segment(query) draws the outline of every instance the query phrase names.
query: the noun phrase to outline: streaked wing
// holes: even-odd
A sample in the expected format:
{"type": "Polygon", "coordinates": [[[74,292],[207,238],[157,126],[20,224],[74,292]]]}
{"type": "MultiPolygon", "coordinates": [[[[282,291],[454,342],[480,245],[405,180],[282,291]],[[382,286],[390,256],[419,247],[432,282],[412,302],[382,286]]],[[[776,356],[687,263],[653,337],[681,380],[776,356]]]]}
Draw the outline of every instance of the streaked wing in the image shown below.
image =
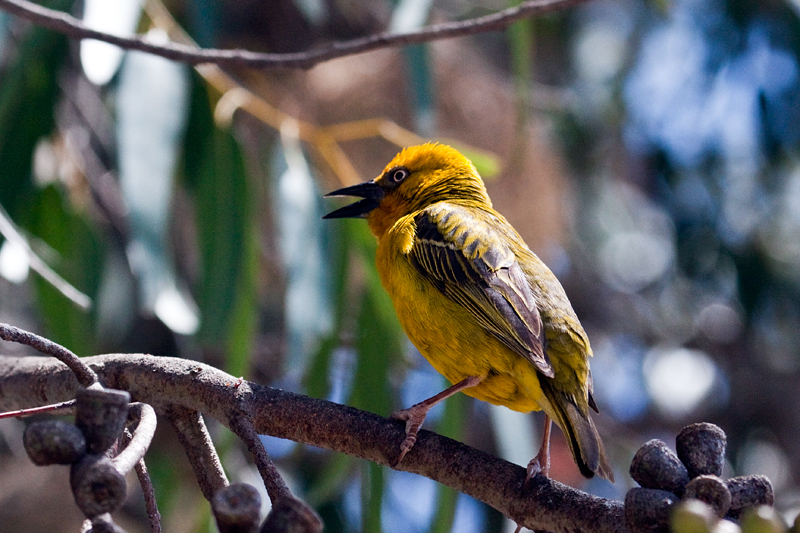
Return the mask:
{"type": "Polygon", "coordinates": [[[543,375],[554,377],[553,369],[545,352],[545,341],[542,321],[532,292],[513,252],[500,233],[462,207],[440,203],[427,208],[415,217],[416,237],[409,255],[418,272],[434,283],[441,292],[470,311],[481,326],[515,352],[529,360],[543,375]]]}

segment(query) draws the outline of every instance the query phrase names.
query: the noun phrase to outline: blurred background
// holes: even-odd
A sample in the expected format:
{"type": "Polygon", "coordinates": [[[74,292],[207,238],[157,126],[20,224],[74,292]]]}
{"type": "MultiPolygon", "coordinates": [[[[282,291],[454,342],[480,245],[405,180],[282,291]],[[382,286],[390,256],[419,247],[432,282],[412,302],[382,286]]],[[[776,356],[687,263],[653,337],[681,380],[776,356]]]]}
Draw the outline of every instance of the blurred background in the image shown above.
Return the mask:
{"type": "MultiPolygon", "coordinates": [[[[447,385],[407,341],[373,269],[374,241],[362,220],[322,221],[321,216],[341,203],[321,199],[326,191],[375,177],[400,147],[429,139],[451,143],[474,159],[498,208],[561,280],[593,344],[594,392],[602,413],[595,418],[616,472],[617,484],[581,478],[559,431],[554,432],[552,477],[600,496],[621,499],[632,484],[627,467],[640,444],[658,437],[674,448],[674,436],[685,424],[707,420],[728,433],[727,475],[765,474],[776,490],[776,507],[791,521],[800,509],[800,125],[800,2],[796,0],[596,0],[497,32],[329,61],[307,71],[226,71],[191,67],[89,41],[79,43],[0,12],[0,320],[39,333],[81,354],[141,352],[200,360],[255,381],[387,415],[432,395],[447,385]]],[[[277,52],[302,51],[324,43],[488,14],[514,4],[500,0],[271,0],[116,0],[47,0],[41,3],[83,17],[87,25],[120,35],[138,31],[156,42],[193,40],[201,46],[277,52]]],[[[498,512],[427,479],[267,436],[264,441],[295,493],[318,509],[329,532],[489,532],[514,529],[498,512]]],[[[21,449],[22,421],[2,421],[0,433],[0,521],[13,531],[77,531],[81,520],[69,493],[66,467],[34,468],[21,449]]],[[[424,426],[525,466],[539,448],[542,415],[521,415],[458,395],[433,411],[424,426]]],[[[171,429],[162,424],[147,457],[167,531],[212,531],[210,515],[171,429]]],[[[226,430],[208,421],[231,480],[261,484],[242,445],[226,430]]],[[[118,522],[130,532],[147,530],[139,489],[133,488],[118,522]]],[[[5,342],[3,354],[30,353],[5,342]]]]}

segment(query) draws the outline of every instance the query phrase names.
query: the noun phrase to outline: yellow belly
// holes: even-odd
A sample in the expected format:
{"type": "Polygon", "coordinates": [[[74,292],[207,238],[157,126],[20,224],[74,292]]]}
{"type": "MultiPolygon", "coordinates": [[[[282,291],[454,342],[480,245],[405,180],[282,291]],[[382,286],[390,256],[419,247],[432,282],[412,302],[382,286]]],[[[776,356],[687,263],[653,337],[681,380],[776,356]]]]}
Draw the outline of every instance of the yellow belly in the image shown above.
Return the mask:
{"type": "Polygon", "coordinates": [[[378,268],[384,286],[391,296],[399,319],[409,338],[434,368],[454,384],[472,375],[485,378],[480,384],[462,392],[480,400],[524,412],[540,410],[547,401],[543,396],[535,368],[531,363],[508,348],[479,325],[469,311],[445,296],[430,283],[422,279],[410,263],[402,256],[389,257],[384,247],[378,247],[378,268]]]}

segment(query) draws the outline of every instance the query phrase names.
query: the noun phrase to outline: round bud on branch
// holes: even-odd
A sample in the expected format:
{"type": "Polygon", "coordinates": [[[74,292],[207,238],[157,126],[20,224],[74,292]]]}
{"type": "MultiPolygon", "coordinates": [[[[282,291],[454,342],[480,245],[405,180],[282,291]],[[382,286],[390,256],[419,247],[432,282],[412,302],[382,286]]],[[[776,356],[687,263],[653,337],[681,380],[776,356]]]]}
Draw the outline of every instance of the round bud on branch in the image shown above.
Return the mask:
{"type": "Polygon", "coordinates": [[[87,518],[91,518],[117,510],[123,505],[126,497],[126,485],[124,476],[119,472],[110,459],[104,456],[88,455],[72,466],[70,477],[70,483],[77,505],[87,518]]]}
{"type": "Polygon", "coordinates": [[[44,420],[34,422],[26,427],[23,437],[23,443],[28,455],[35,464],[41,466],[56,464],[71,464],[76,462],[86,454],[86,441],[82,432],[74,425],[61,420],[44,420]]]}
{"type": "Polygon", "coordinates": [[[669,523],[672,507],[680,501],[676,495],[668,491],[646,488],[633,488],[626,493],[625,504],[625,518],[627,527],[635,533],[669,533],[669,523]]]}
{"type": "Polygon", "coordinates": [[[696,423],[683,428],[676,438],[676,447],[677,455],[686,467],[691,478],[701,475],[710,475],[721,476],[723,468],[726,449],[726,435],[718,426],[708,423],[696,423]]]}
{"type": "Polygon", "coordinates": [[[719,518],[724,517],[730,508],[731,504],[731,494],[723,480],[716,476],[710,475],[701,475],[691,480],[687,485],[685,491],[684,498],[689,499],[696,499],[704,502],[710,506],[719,518]]]}
{"type": "Polygon", "coordinates": [[[211,502],[213,511],[220,533],[254,533],[258,531],[261,503],[261,498],[257,490],[252,485],[241,483],[234,483],[216,492],[211,502]]]}
{"type": "Polygon", "coordinates": [[[731,506],[728,514],[734,518],[739,518],[744,511],[749,508],[764,505],[772,506],[774,503],[774,491],[769,479],[761,475],[749,475],[728,479],[725,483],[731,495],[731,506]]]}
{"type": "Polygon", "coordinates": [[[668,491],[680,496],[684,493],[684,489],[690,478],[687,469],[679,459],[675,453],[671,451],[663,441],[655,439],[644,444],[636,453],[631,463],[630,470],[631,477],[643,487],[668,491]]]}
{"type": "Polygon", "coordinates": [[[273,503],[273,507],[270,513],[260,529],[260,533],[320,533],[324,530],[322,521],[315,511],[302,501],[292,497],[282,497],[273,503]]]}

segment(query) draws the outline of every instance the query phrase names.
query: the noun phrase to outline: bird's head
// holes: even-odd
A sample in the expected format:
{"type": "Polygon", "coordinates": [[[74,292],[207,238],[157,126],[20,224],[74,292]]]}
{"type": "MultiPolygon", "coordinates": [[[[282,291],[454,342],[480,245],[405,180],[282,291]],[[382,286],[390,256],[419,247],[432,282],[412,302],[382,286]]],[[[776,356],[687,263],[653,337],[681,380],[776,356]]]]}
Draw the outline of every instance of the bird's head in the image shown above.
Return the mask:
{"type": "Polygon", "coordinates": [[[399,219],[437,202],[444,201],[475,206],[492,207],[483,182],[473,164],[454,148],[442,144],[428,143],[422,145],[405,148],[389,163],[378,177],[370,181],[331,192],[325,196],[352,196],[364,199],[327,214],[322,218],[366,218],[373,233],[379,238],[399,219]]]}

